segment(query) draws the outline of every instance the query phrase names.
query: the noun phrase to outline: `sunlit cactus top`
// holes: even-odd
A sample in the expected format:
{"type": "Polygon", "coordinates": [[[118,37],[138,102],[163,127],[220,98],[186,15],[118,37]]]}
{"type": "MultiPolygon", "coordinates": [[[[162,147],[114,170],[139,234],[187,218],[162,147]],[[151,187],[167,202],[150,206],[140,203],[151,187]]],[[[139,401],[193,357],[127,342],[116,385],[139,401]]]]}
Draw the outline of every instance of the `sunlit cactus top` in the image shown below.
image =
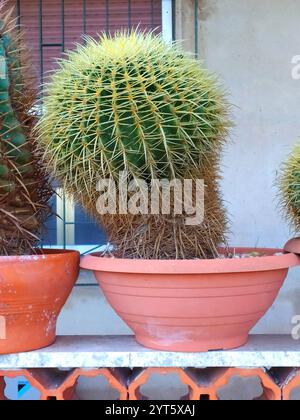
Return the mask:
{"type": "Polygon", "coordinates": [[[282,206],[284,213],[287,217],[288,221],[294,226],[299,233],[300,231],[300,142],[295,147],[293,151],[287,160],[284,164],[281,175],[280,179],[281,197],[282,206]]]}
{"type": "Polygon", "coordinates": [[[39,125],[40,139],[46,150],[47,159],[51,168],[69,191],[91,194],[91,189],[95,189],[94,181],[99,177],[113,177],[117,179],[120,171],[127,170],[133,178],[171,178],[183,176],[187,169],[199,168],[212,153],[217,153],[221,148],[228,126],[227,112],[228,108],[221,89],[215,78],[202,68],[198,61],[182,52],[178,45],[167,45],[160,36],[135,32],[120,32],[113,37],[102,35],[99,42],[88,38],[85,45],[80,46],[60,62],[60,68],[51,78],[46,90],[45,115],[39,125]]]}

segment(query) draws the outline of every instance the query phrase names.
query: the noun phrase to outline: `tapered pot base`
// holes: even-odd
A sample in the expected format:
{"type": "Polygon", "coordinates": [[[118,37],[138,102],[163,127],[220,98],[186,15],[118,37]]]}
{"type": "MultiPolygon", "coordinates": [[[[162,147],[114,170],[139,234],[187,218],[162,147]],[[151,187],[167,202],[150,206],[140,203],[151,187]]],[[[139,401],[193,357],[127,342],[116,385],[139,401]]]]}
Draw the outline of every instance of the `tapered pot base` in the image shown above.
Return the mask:
{"type": "Polygon", "coordinates": [[[143,346],[150,349],[169,352],[184,352],[188,353],[197,352],[220,351],[227,350],[236,349],[243,346],[247,343],[248,339],[248,335],[244,336],[238,336],[220,340],[204,341],[200,339],[187,342],[179,342],[173,341],[169,343],[163,339],[155,339],[154,337],[140,336],[136,336],[136,341],[143,346]]]}

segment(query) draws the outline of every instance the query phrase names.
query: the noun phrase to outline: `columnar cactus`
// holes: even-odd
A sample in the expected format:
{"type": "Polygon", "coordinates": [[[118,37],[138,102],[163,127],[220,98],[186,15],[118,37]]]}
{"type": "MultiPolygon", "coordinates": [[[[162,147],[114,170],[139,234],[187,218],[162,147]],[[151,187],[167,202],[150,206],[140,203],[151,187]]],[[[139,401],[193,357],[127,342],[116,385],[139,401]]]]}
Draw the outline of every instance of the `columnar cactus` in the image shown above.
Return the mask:
{"type": "Polygon", "coordinates": [[[21,35],[16,27],[16,21],[13,16],[14,10],[3,10],[6,5],[2,3],[0,10],[0,157],[0,255],[15,255],[33,252],[36,245],[39,241],[38,237],[41,232],[42,225],[50,210],[47,204],[52,192],[48,182],[48,177],[43,169],[32,130],[35,123],[33,108],[36,100],[31,71],[25,58],[26,50],[21,43],[21,35]]]}
{"type": "Polygon", "coordinates": [[[135,32],[126,33],[122,32],[112,37],[103,35],[99,42],[89,38],[84,46],[80,46],[65,59],[60,62],[60,68],[52,77],[48,86],[45,104],[46,113],[38,125],[40,141],[44,148],[49,168],[62,183],[66,191],[74,196],[92,216],[96,217],[105,228],[117,254],[126,257],[162,258],[211,257],[217,254],[217,246],[224,241],[226,217],[218,191],[218,171],[220,155],[229,124],[227,112],[228,108],[223,92],[215,78],[200,66],[199,62],[183,53],[179,46],[165,44],[161,37],[135,32]],[[188,227],[183,224],[184,216],[176,218],[174,212],[169,215],[99,215],[96,208],[98,193],[95,186],[100,178],[111,178],[119,181],[120,171],[127,171],[130,180],[141,179],[149,183],[153,179],[165,179],[204,178],[206,182],[206,196],[207,210],[204,225],[188,227]]]}
{"type": "Polygon", "coordinates": [[[285,215],[287,219],[298,232],[300,231],[300,144],[298,143],[295,147],[293,151],[283,166],[282,171],[280,178],[281,198],[282,208],[285,215]]]}

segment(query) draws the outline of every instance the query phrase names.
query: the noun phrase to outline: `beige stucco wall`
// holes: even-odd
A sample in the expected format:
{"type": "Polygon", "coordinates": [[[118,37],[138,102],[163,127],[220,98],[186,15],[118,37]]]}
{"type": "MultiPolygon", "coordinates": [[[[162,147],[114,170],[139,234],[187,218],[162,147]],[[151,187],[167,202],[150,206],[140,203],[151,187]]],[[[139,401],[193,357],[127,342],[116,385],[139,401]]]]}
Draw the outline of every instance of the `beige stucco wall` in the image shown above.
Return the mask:
{"type": "MultiPolygon", "coordinates": [[[[292,57],[300,53],[299,39],[300,29],[299,21],[300,9],[300,1],[294,0],[201,0],[199,31],[200,56],[205,60],[207,67],[219,74],[230,91],[230,101],[237,106],[233,111],[236,126],[232,133],[232,142],[226,149],[224,159],[224,193],[232,219],[232,243],[237,245],[281,247],[289,236],[289,230],[279,213],[277,206],[277,189],[273,184],[281,163],[295,143],[300,134],[300,80],[296,81],[292,77],[292,57]]],[[[263,332],[282,332],[289,333],[291,329],[291,318],[300,312],[300,270],[293,270],[277,302],[256,331],[263,332]]]]}
{"type": "MultiPolygon", "coordinates": [[[[289,236],[288,228],[276,209],[276,189],[274,185],[275,177],[282,161],[300,135],[300,81],[292,80],[292,57],[300,54],[300,22],[300,0],[200,0],[199,18],[199,39],[200,55],[208,68],[220,75],[230,93],[230,101],[237,106],[232,110],[236,126],[232,132],[231,140],[226,149],[224,156],[224,194],[232,221],[232,244],[250,246],[282,246],[289,236]]],[[[65,309],[59,324],[59,333],[72,334],[125,334],[129,331],[113,312],[97,288],[98,287],[76,287],[65,309]]],[[[256,332],[289,333],[291,329],[291,320],[293,316],[300,313],[300,270],[294,270],[289,277],[275,305],[256,329],[256,332]]],[[[194,51],[194,0],[177,0],[177,37],[183,39],[186,48],[194,51]]],[[[87,274],[83,273],[81,281],[87,282],[87,274]]]]}

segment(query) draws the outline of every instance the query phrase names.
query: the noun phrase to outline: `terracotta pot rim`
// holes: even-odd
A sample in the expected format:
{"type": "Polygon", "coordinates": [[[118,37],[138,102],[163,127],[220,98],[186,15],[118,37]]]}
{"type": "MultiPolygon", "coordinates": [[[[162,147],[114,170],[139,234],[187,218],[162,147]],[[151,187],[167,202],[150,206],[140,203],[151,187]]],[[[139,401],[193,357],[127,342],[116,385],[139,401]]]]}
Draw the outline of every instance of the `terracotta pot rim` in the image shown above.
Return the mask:
{"type": "Polygon", "coordinates": [[[22,256],[0,256],[0,264],[6,263],[17,262],[21,262],[23,263],[28,262],[32,263],[33,262],[40,262],[46,260],[53,260],[59,258],[64,255],[69,255],[74,254],[72,255],[80,256],[79,252],[74,250],[54,249],[40,249],[37,254],[26,255],[22,256]]]}
{"type": "Polygon", "coordinates": [[[234,251],[237,253],[246,253],[257,252],[267,254],[264,256],[236,259],[187,260],[154,260],[132,259],[123,259],[103,257],[98,253],[94,253],[84,256],[81,260],[81,268],[89,270],[103,272],[126,273],[166,274],[214,274],[265,271],[286,269],[300,265],[300,257],[293,253],[284,253],[283,249],[263,248],[229,248],[229,251],[234,251]],[[281,253],[281,255],[274,255],[281,253]]]}

